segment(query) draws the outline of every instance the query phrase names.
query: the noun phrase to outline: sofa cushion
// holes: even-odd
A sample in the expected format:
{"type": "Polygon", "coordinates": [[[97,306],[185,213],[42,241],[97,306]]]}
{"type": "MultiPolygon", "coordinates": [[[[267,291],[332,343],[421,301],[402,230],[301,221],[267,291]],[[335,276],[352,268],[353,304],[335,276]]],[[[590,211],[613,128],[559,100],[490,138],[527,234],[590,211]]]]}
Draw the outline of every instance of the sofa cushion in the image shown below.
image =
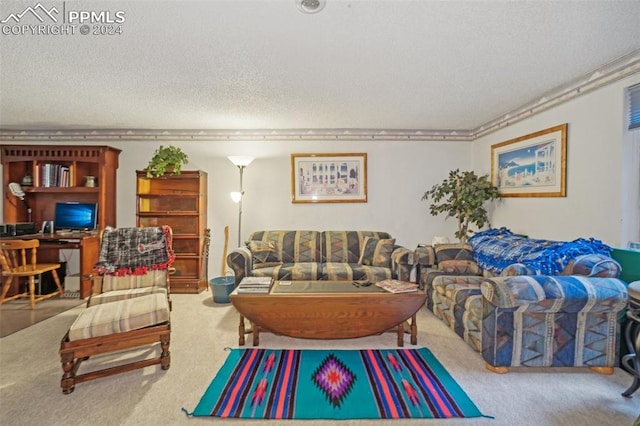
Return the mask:
{"type": "Polygon", "coordinates": [[[434,246],[434,250],[436,259],[436,263],[448,260],[463,260],[474,261],[472,252],[472,248],[470,244],[462,243],[450,243],[448,244],[441,244],[434,246]]]}
{"type": "Polygon", "coordinates": [[[308,262],[322,262],[321,235],[320,231],[296,230],[269,230],[267,231],[256,231],[251,234],[249,240],[258,240],[275,243],[279,254],[280,259],[283,263],[308,262]]]}
{"type": "Polygon", "coordinates": [[[132,289],[108,291],[104,293],[91,295],[87,303],[87,306],[92,306],[100,304],[107,303],[144,296],[151,294],[160,293],[167,296],[167,288],[165,287],[151,286],[153,287],[144,287],[132,289]]]}
{"type": "Polygon", "coordinates": [[[444,272],[449,274],[462,275],[482,275],[482,271],[479,267],[474,261],[464,260],[444,260],[438,264],[438,269],[444,272]]]}
{"type": "Polygon", "coordinates": [[[392,274],[389,268],[373,266],[368,266],[355,263],[346,263],[331,262],[323,264],[322,279],[327,280],[367,280],[371,282],[375,282],[392,278],[392,274]]]}
{"type": "Polygon", "coordinates": [[[391,255],[395,247],[395,239],[380,239],[369,237],[365,237],[361,250],[360,257],[358,263],[362,265],[371,266],[375,266],[389,268],[391,267],[391,255]]]}
{"type": "Polygon", "coordinates": [[[252,256],[252,267],[253,269],[279,265],[283,263],[277,248],[277,244],[273,242],[251,240],[247,242],[247,246],[251,252],[252,256]]]}
{"type": "Polygon", "coordinates": [[[389,233],[378,231],[354,231],[339,230],[335,231],[323,231],[322,236],[323,262],[354,263],[358,263],[362,250],[365,237],[370,237],[380,239],[387,239],[392,238],[389,233]]]}
{"type": "Polygon", "coordinates": [[[121,290],[128,290],[138,288],[161,286],[166,286],[167,280],[167,270],[150,270],[142,275],[126,275],[122,276],[106,275],[96,277],[96,281],[99,282],[99,289],[95,292],[100,293],[121,290]]]}
{"type": "Polygon", "coordinates": [[[285,263],[275,266],[266,267],[252,270],[252,276],[271,277],[275,280],[318,280],[322,279],[322,264],[317,262],[299,262],[295,263],[285,263]]]}
{"type": "Polygon", "coordinates": [[[70,328],[68,335],[70,341],[121,333],[154,325],[169,321],[169,309],[166,294],[155,293],[147,295],[115,302],[100,304],[89,307],[80,313],[70,328]]]}

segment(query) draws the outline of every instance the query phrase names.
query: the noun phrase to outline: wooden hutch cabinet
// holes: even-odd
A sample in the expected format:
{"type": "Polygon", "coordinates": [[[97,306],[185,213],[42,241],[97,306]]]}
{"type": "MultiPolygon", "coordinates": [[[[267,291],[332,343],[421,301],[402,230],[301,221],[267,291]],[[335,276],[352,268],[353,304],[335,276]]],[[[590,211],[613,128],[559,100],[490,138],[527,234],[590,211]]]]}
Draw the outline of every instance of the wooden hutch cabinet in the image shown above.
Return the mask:
{"type": "Polygon", "coordinates": [[[209,237],[207,228],[207,173],[203,171],[184,171],[179,175],[168,175],[150,178],[146,177],[146,171],[136,171],[137,179],[136,195],[137,199],[137,226],[153,226],[170,225],[173,231],[173,246],[176,257],[174,265],[176,271],[171,277],[171,292],[176,293],[200,293],[208,287],[207,276],[208,249],[209,237]]]}
{"type": "MultiPolygon", "coordinates": [[[[107,146],[73,145],[4,145],[0,147],[2,168],[3,214],[3,221],[7,224],[19,222],[35,222],[36,230],[40,230],[43,222],[54,220],[56,202],[97,203],[97,229],[102,230],[108,226],[116,227],[116,173],[121,150],[107,146]],[[9,183],[20,183],[24,194],[24,201],[13,195],[8,187],[9,183]],[[27,205],[32,211],[29,219],[27,205]]],[[[59,250],[65,248],[79,251],[80,298],[89,297],[91,289],[91,276],[99,255],[99,232],[89,232],[71,233],[56,235],[35,235],[41,241],[37,259],[42,262],[58,262],[60,257],[59,250]],[[64,239],[65,245],[56,244],[64,239]]],[[[14,281],[8,295],[17,293],[19,285],[18,281],[14,281]]]]}
{"type": "Polygon", "coordinates": [[[79,202],[98,203],[97,226],[101,230],[108,226],[116,226],[116,172],[120,150],[109,146],[72,145],[68,146],[56,145],[52,146],[36,145],[5,145],[1,147],[3,172],[3,223],[28,222],[27,204],[32,210],[31,222],[35,222],[37,230],[45,220],[54,220],[55,202],[79,202]],[[12,195],[7,186],[12,182],[21,183],[25,176],[31,176],[32,186],[22,185],[25,195],[25,203],[12,195]],[[94,186],[85,186],[88,179],[94,181],[94,186]],[[48,178],[55,175],[55,179],[48,178]]]}

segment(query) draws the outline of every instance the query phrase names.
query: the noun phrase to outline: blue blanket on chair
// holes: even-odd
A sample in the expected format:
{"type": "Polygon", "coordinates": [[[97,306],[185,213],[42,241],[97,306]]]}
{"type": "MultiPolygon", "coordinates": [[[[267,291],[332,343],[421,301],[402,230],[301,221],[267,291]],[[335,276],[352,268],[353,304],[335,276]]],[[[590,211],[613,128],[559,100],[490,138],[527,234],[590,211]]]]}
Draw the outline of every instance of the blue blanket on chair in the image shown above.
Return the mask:
{"type": "Polygon", "coordinates": [[[592,254],[598,254],[610,256],[611,248],[600,241],[592,238],[586,239],[581,238],[568,242],[534,239],[530,239],[514,234],[505,227],[498,229],[491,229],[475,233],[468,241],[472,246],[474,259],[482,268],[497,274],[513,263],[522,263],[535,270],[538,274],[547,275],[558,275],[565,267],[569,261],[581,255],[592,254]]]}

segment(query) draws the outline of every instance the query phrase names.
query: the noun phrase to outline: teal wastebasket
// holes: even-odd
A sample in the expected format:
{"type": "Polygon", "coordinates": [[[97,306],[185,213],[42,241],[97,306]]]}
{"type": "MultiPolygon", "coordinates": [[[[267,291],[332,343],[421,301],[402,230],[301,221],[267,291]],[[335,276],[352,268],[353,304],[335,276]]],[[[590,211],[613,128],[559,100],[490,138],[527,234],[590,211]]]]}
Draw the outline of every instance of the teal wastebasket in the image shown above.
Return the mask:
{"type": "Polygon", "coordinates": [[[233,291],[235,284],[235,276],[220,276],[222,277],[217,277],[210,280],[210,286],[212,291],[213,297],[213,301],[216,303],[230,303],[229,294],[233,291]]]}

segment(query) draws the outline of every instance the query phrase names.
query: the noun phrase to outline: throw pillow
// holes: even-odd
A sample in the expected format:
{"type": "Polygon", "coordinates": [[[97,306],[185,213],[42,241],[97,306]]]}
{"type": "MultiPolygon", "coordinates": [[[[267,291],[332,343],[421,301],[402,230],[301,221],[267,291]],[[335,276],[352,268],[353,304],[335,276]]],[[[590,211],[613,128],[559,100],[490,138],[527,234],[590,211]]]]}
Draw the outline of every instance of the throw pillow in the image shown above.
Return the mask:
{"type": "Polygon", "coordinates": [[[358,263],[367,266],[374,266],[390,268],[391,266],[391,255],[395,247],[395,239],[378,239],[370,237],[365,237],[361,250],[360,257],[358,263]]]}
{"type": "Polygon", "coordinates": [[[247,242],[247,246],[252,254],[252,269],[256,269],[280,265],[283,263],[278,252],[276,243],[253,240],[247,242]]]}

